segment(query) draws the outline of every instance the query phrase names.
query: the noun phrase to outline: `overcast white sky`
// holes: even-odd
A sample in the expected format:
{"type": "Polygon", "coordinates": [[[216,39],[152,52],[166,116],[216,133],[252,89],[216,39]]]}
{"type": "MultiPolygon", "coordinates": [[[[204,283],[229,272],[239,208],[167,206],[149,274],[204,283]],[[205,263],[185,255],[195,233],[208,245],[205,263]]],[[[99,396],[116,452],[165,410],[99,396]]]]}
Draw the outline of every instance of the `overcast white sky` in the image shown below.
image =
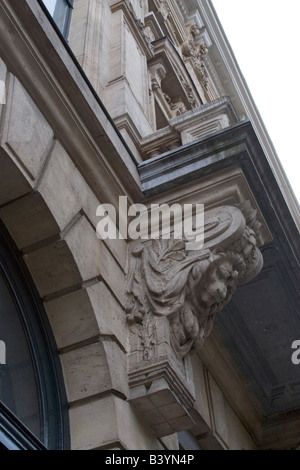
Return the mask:
{"type": "Polygon", "coordinates": [[[247,83],[290,182],[297,197],[300,202],[300,146],[297,141],[300,136],[300,0],[236,0],[212,0],[217,13],[247,83]]]}

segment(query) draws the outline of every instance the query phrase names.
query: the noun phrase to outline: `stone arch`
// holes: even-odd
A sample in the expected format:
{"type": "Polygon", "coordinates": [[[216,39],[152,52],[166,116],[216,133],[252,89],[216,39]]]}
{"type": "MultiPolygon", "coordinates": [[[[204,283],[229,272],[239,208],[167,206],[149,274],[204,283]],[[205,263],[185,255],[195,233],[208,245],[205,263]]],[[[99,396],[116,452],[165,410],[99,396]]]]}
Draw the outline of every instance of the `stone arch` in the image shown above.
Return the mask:
{"type": "MultiPolygon", "coordinates": [[[[0,166],[3,170],[2,176],[5,184],[0,184],[0,217],[21,253],[43,302],[54,336],[60,356],[70,410],[71,440],[73,449],[101,447],[105,434],[99,423],[99,436],[91,442],[82,413],[90,418],[83,410],[86,402],[97,403],[98,408],[103,408],[102,395],[106,400],[109,394],[125,401],[127,395],[126,366],[125,352],[122,339],[111,330],[105,318],[105,312],[121,310],[102,278],[100,267],[100,255],[101,247],[94,228],[78,199],[77,191],[83,193],[83,183],[77,170],[60,144],[53,140],[38,183],[33,184],[26,176],[21,168],[2,147],[0,154],[0,166]],[[69,209],[57,207],[57,201],[52,199],[56,191],[54,167],[63,179],[69,176],[64,201],[74,207],[69,209]],[[115,367],[116,361],[123,366],[123,372],[117,371],[115,367]],[[50,191],[50,177],[53,177],[53,187],[50,191]]],[[[118,442],[118,430],[116,425],[110,438],[106,439],[106,444],[118,442]]],[[[117,422],[117,405],[113,403],[111,420],[117,422]]]]}
{"type": "MultiPolygon", "coordinates": [[[[125,270],[127,246],[125,240],[101,241],[96,236],[97,215],[96,210],[100,202],[67,152],[62,141],[57,140],[56,130],[52,128],[34,100],[21,83],[7,68],[0,59],[0,72],[5,80],[7,94],[6,105],[0,108],[0,217],[20,250],[42,300],[52,328],[61,360],[70,411],[71,449],[135,448],[148,449],[163,448],[149,428],[135,413],[128,400],[129,394],[127,366],[128,332],[124,310],[125,306],[125,270]]],[[[109,190],[109,182],[104,175],[102,183],[109,190]]],[[[74,135],[74,139],[79,139],[81,135],[74,135]]]]}

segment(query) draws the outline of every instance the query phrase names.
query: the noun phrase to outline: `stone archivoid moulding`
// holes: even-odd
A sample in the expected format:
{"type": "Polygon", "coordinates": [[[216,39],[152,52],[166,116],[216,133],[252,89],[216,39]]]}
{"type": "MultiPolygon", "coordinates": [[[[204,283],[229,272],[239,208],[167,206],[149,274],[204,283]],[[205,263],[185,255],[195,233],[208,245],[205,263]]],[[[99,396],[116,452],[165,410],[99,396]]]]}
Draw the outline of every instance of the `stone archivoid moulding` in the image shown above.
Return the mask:
{"type": "Polygon", "coordinates": [[[156,435],[161,436],[170,434],[192,427],[193,421],[189,412],[193,407],[194,391],[189,355],[201,347],[210,333],[213,326],[214,316],[229,302],[237,287],[255,277],[261,270],[263,263],[262,255],[256,245],[256,233],[261,225],[256,217],[256,212],[246,203],[243,207],[223,206],[206,211],[204,221],[204,247],[197,251],[186,250],[186,239],[156,239],[132,242],[129,248],[127,268],[127,300],[126,311],[130,334],[129,381],[131,392],[130,401],[149,423],[156,435]]]}

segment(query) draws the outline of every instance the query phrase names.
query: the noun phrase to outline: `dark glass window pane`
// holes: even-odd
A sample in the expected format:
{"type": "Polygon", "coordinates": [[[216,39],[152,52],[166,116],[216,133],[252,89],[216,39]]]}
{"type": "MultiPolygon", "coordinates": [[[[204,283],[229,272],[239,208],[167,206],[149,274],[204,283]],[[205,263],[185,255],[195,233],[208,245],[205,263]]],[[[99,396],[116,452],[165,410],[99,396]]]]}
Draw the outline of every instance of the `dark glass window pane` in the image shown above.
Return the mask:
{"type": "Polygon", "coordinates": [[[68,22],[69,7],[66,1],[64,0],[57,0],[55,8],[53,17],[60,31],[64,33],[66,24],[67,20],[68,22]]]}
{"type": "Polygon", "coordinates": [[[43,0],[43,2],[51,15],[52,16],[53,16],[57,0],[43,0]]]}
{"type": "Polygon", "coordinates": [[[38,391],[32,357],[27,341],[16,299],[9,285],[5,275],[0,266],[0,339],[5,342],[6,350],[6,365],[0,365],[0,399],[36,436],[40,438],[40,413],[39,406],[38,391]]]}
{"type": "Polygon", "coordinates": [[[178,433],[178,438],[181,451],[182,450],[202,450],[202,449],[196,437],[189,431],[183,431],[178,433]]]}
{"type": "Polygon", "coordinates": [[[6,447],[9,440],[9,448],[15,445],[19,448],[37,448],[60,449],[69,447],[68,407],[60,363],[55,342],[41,301],[21,256],[2,224],[0,219],[0,337],[1,345],[5,344],[6,362],[2,353],[0,359],[0,442],[6,447]]]}

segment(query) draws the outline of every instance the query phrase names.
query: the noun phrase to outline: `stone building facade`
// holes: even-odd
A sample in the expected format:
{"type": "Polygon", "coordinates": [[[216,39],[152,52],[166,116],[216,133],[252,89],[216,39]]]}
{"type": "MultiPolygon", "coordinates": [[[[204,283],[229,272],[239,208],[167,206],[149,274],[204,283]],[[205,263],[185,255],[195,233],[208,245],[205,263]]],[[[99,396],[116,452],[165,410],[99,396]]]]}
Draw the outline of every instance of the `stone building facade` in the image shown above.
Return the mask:
{"type": "MultiPolygon", "coordinates": [[[[293,449],[299,445],[300,388],[299,369],[291,360],[293,342],[300,339],[299,292],[299,209],[271,142],[232,53],[210,0],[80,0],[56,2],[65,15],[63,23],[57,25],[41,0],[2,0],[0,7],[0,79],[5,91],[0,108],[0,166],[1,274],[7,287],[26,278],[31,289],[9,287],[10,299],[30,299],[30,307],[22,300],[15,303],[30,353],[26,365],[22,348],[11,348],[14,324],[0,330],[6,350],[6,364],[0,365],[2,382],[0,437],[3,446],[11,448],[43,448],[155,450],[198,449],[293,449]],[[142,204],[150,210],[154,205],[204,205],[204,244],[199,249],[187,250],[188,239],[162,238],[134,240],[127,236],[99,239],[97,208],[105,203],[115,207],[120,225],[132,204],[142,204]],[[32,389],[24,384],[32,368],[32,389]],[[120,195],[125,199],[128,207],[119,207],[120,195]],[[18,262],[8,260],[10,251],[18,262]],[[38,398],[32,402],[33,388],[38,398]]],[[[7,302],[3,301],[3,323],[6,317],[7,302]]]]}

